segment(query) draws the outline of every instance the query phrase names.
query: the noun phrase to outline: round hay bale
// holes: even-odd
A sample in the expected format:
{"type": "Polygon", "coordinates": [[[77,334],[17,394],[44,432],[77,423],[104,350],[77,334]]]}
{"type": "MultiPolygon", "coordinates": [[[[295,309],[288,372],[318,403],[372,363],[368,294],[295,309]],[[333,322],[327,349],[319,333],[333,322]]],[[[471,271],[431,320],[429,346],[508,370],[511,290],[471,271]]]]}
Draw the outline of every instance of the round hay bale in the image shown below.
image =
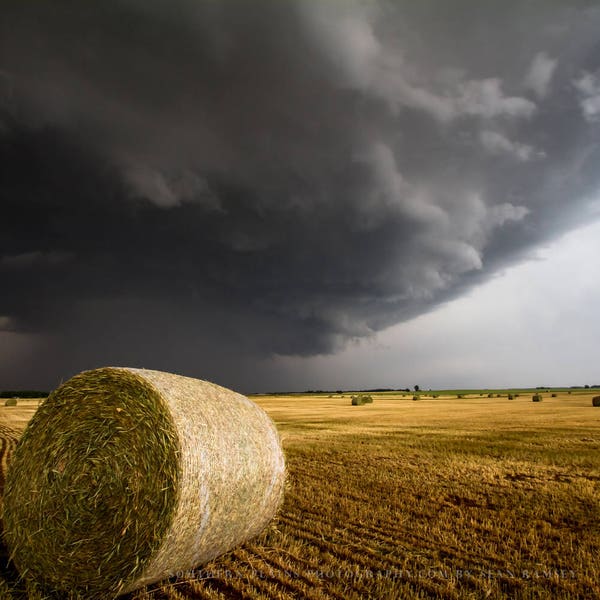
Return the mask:
{"type": "Polygon", "coordinates": [[[7,406],[17,406],[18,402],[17,398],[8,398],[7,400],[6,398],[4,405],[7,406]]]}
{"type": "Polygon", "coordinates": [[[353,395],[352,398],[352,405],[357,406],[361,406],[365,404],[368,404],[373,403],[373,399],[371,395],[363,394],[359,394],[357,395],[353,395]]]}
{"type": "Polygon", "coordinates": [[[81,373],[60,386],[38,409],[20,440],[7,475],[4,503],[5,538],[15,564],[23,576],[54,590],[74,592],[85,598],[111,598],[205,563],[261,532],[274,515],[282,499],[285,475],[284,458],[277,430],[265,412],[246,397],[211,383],[162,372],[124,368],[105,368],[81,373]]]}
{"type": "Polygon", "coordinates": [[[514,397],[513,394],[508,394],[507,398],[510,400],[513,400],[514,397]]]}
{"type": "Polygon", "coordinates": [[[600,396],[597,396],[592,399],[592,405],[595,407],[600,407],[600,396]]]}
{"type": "Polygon", "coordinates": [[[532,401],[535,402],[541,402],[542,400],[542,396],[539,394],[534,394],[532,397],[532,401]]]}

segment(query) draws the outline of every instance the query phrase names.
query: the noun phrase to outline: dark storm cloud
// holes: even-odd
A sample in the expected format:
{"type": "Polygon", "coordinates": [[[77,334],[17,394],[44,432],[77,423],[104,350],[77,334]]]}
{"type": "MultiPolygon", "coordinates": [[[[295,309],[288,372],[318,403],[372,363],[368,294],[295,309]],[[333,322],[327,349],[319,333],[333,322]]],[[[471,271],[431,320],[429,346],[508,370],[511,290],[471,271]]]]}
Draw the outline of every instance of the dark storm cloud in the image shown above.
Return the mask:
{"type": "Polygon", "coordinates": [[[195,365],[209,362],[214,373],[234,356],[331,353],[352,337],[363,337],[419,314],[481,282],[541,243],[590,218],[587,202],[598,189],[598,116],[600,112],[600,10],[591,3],[511,2],[244,2],[110,0],[100,3],[5,1],[0,29],[0,267],[3,289],[0,299],[0,324],[6,329],[44,335],[48,362],[57,372],[109,362],[134,363],[194,373],[195,365]]]}

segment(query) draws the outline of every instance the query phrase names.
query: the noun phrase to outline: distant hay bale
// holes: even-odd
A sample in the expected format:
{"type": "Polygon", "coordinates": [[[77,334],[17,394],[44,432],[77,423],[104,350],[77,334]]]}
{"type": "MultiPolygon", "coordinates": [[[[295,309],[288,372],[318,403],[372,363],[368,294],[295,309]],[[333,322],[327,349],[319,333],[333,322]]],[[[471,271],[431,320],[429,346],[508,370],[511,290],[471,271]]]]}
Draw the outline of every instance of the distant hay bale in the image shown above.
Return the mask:
{"type": "Polygon", "coordinates": [[[371,395],[364,394],[360,394],[358,395],[353,395],[352,398],[352,405],[357,406],[361,406],[361,405],[373,403],[373,399],[371,395]]]}
{"type": "Polygon", "coordinates": [[[512,400],[514,398],[513,394],[508,394],[508,396],[507,396],[509,400],[512,400]]]}
{"type": "Polygon", "coordinates": [[[492,398],[493,396],[492,392],[491,394],[490,392],[488,395],[488,398],[492,398]]]}
{"type": "Polygon", "coordinates": [[[556,396],[557,398],[557,394],[556,393],[552,393],[551,397],[555,398],[556,396]]]}
{"type": "Polygon", "coordinates": [[[418,401],[420,399],[418,395],[414,395],[412,399],[414,401],[418,401]]]}
{"type": "Polygon", "coordinates": [[[600,396],[597,396],[592,399],[592,405],[595,407],[600,407],[600,396]]]}
{"type": "Polygon", "coordinates": [[[202,564],[260,533],[272,518],[281,502],[285,476],[284,458],[277,430],[267,414],[244,396],[211,383],[162,372],[124,368],[105,368],[81,373],[63,384],[40,406],[25,431],[8,470],[4,502],[5,539],[19,571],[27,579],[57,591],[71,592],[90,599],[111,598],[202,564]]]}
{"type": "Polygon", "coordinates": [[[7,398],[4,404],[6,406],[17,406],[18,402],[17,398],[7,398]]]}
{"type": "Polygon", "coordinates": [[[543,399],[541,395],[539,394],[534,394],[532,397],[532,401],[535,402],[541,402],[543,399]]]}

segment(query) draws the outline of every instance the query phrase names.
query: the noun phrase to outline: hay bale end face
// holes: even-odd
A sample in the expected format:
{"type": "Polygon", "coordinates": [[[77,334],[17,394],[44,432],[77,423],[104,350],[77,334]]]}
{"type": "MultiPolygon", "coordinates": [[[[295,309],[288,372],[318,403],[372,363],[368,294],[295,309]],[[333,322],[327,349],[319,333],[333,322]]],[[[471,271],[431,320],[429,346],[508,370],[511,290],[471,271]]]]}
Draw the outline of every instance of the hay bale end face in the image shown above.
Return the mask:
{"type": "Polygon", "coordinates": [[[597,396],[592,399],[592,405],[595,407],[600,407],[600,396],[597,396]]]}
{"type": "Polygon", "coordinates": [[[75,592],[86,598],[109,598],[200,565],[257,535],[272,519],[282,499],[285,474],[283,453],[275,426],[263,410],[242,395],[207,382],[156,371],[121,368],[105,368],[81,373],[58,388],[38,409],[19,442],[7,476],[4,503],[5,538],[18,569],[27,578],[54,590],[75,592]]]}

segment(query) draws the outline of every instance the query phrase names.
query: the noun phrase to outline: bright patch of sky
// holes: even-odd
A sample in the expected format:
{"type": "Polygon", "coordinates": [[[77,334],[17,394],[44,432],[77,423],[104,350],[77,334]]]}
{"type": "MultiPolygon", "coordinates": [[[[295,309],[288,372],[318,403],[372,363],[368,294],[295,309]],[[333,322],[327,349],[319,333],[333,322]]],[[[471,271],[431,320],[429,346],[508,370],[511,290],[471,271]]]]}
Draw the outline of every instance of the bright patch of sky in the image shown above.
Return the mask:
{"type": "Polygon", "coordinates": [[[278,357],[282,385],[301,386],[310,380],[314,389],[350,389],[354,387],[413,387],[416,383],[423,389],[446,388],[579,385],[600,383],[600,321],[597,317],[600,304],[600,221],[574,231],[536,252],[531,260],[506,270],[470,293],[412,321],[389,328],[373,339],[356,343],[340,354],[303,359],[278,357]]]}

